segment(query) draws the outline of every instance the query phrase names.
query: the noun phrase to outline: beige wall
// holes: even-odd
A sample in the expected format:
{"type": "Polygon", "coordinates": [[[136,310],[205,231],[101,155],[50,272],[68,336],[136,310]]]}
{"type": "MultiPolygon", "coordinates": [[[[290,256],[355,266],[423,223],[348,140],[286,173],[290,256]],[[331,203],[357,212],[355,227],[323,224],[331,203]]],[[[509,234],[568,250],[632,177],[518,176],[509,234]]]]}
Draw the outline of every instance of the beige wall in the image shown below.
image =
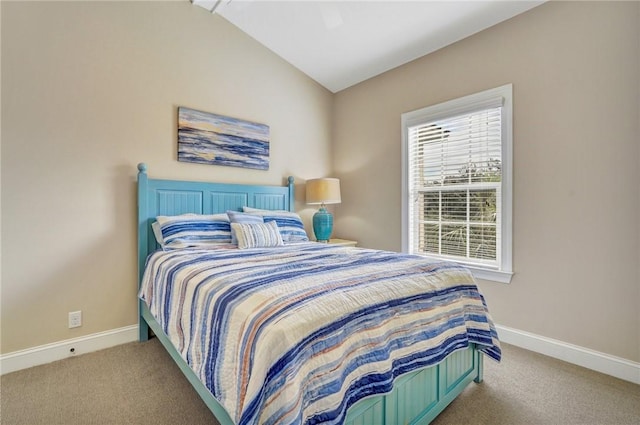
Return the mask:
{"type": "Polygon", "coordinates": [[[639,274],[640,168],[639,82],[640,68],[640,2],[551,2],[443,49],[335,95],[333,148],[335,174],[342,179],[343,203],[336,209],[336,229],[339,236],[357,239],[366,247],[401,250],[401,138],[400,117],[402,113],[512,82],[514,90],[514,277],[510,285],[481,281],[481,286],[496,322],[502,325],[548,337],[640,362],[640,278],[639,274]]]}
{"type": "MultiPolygon", "coordinates": [[[[290,173],[299,180],[332,174],[342,178],[343,203],[336,207],[336,236],[358,239],[363,246],[400,250],[400,113],[508,83],[514,84],[514,279],[510,285],[480,282],[497,323],[640,362],[640,189],[640,87],[640,3],[550,3],[334,96],[220,18],[186,2],[162,3],[0,2],[2,25],[2,149],[1,153],[2,209],[1,353],[136,324],[135,201],[135,164],[145,160],[153,177],[278,184],[290,173]],[[176,161],[176,107],[187,106],[271,125],[271,170],[261,171],[180,163],[176,161]],[[67,312],[83,309],[84,327],[67,330],[67,312]]],[[[303,188],[298,184],[297,207],[307,220],[312,210],[303,205],[303,188]]]]}
{"type": "MultiPolygon", "coordinates": [[[[5,353],[137,323],[136,290],[135,180],[137,162],[146,161],[152,177],[282,185],[289,174],[301,181],[307,178],[327,175],[331,169],[330,139],[332,94],[219,17],[186,1],[174,2],[2,2],[2,273],[1,352],[5,353]],[[270,171],[178,163],[176,159],[176,125],[178,105],[269,124],[271,133],[270,171]],[[82,309],[84,326],[70,331],[67,327],[67,312],[82,309]]],[[[297,191],[298,209],[303,209],[304,192],[297,191]]]]}

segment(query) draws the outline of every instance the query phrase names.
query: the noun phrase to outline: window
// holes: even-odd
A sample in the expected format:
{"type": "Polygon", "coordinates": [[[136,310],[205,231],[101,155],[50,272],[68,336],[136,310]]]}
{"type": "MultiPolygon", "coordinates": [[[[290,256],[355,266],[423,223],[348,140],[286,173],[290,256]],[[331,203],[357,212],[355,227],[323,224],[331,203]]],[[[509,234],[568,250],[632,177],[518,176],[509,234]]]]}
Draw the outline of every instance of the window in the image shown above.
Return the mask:
{"type": "Polygon", "coordinates": [[[508,283],[512,275],[511,264],[512,226],[511,216],[512,166],[512,85],[504,86],[403,114],[402,119],[403,141],[403,252],[459,262],[469,267],[476,277],[508,283]]]}

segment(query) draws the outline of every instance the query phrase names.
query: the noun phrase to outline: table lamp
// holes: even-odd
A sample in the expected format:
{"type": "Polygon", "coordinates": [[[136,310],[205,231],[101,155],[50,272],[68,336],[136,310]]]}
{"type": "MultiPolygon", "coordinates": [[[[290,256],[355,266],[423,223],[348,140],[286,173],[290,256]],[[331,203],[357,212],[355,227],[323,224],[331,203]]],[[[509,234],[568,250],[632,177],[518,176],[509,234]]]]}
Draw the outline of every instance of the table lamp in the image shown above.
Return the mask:
{"type": "Polygon", "coordinates": [[[306,185],[306,204],[318,204],[322,207],[313,215],[313,229],[317,242],[328,242],[332,232],[333,224],[333,215],[327,211],[325,207],[326,204],[336,204],[341,202],[340,186],[339,179],[335,178],[320,178],[307,180],[306,185]]]}

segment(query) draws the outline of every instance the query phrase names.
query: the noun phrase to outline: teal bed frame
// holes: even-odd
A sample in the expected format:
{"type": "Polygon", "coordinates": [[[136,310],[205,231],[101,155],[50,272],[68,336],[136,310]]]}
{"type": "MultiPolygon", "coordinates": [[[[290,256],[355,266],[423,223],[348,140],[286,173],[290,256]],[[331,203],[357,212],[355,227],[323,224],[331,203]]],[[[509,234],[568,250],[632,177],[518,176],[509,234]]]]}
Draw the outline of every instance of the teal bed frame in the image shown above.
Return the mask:
{"type": "MultiPolygon", "coordinates": [[[[158,248],[151,226],[158,215],[175,215],[187,213],[212,214],[240,209],[244,206],[264,209],[294,211],[294,179],[290,176],[284,186],[247,185],[154,179],[148,178],[146,165],[142,162],[138,167],[138,244],[139,286],[142,280],[147,256],[158,248]]],[[[428,424],[473,381],[482,382],[483,356],[474,345],[466,349],[452,353],[441,363],[400,376],[395,380],[393,391],[387,394],[372,396],[359,401],[349,409],[345,425],[365,425],[428,424]]],[[[139,300],[139,341],[149,340],[151,330],[158,339],[221,425],[235,425],[227,412],[213,396],[174,347],[143,301],[139,300]]]]}

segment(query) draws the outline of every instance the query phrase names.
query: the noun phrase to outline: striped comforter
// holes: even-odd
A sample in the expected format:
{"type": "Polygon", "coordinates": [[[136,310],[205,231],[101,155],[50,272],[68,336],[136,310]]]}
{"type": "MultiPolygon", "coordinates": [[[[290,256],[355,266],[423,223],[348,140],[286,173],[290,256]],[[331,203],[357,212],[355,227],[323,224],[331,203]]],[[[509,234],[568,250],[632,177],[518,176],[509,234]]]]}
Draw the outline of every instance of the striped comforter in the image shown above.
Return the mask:
{"type": "Polygon", "coordinates": [[[494,326],[471,274],[464,268],[452,263],[429,262],[420,257],[381,251],[308,243],[265,249],[224,249],[204,250],[188,249],[154,253],[148,259],[140,294],[179,352],[237,424],[283,424],[342,423],[349,407],[366,396],[390,391],[395,376],[439,362],[452,352],[475,342],[490,357],[499,360],[501,353],[494,326]]]}

